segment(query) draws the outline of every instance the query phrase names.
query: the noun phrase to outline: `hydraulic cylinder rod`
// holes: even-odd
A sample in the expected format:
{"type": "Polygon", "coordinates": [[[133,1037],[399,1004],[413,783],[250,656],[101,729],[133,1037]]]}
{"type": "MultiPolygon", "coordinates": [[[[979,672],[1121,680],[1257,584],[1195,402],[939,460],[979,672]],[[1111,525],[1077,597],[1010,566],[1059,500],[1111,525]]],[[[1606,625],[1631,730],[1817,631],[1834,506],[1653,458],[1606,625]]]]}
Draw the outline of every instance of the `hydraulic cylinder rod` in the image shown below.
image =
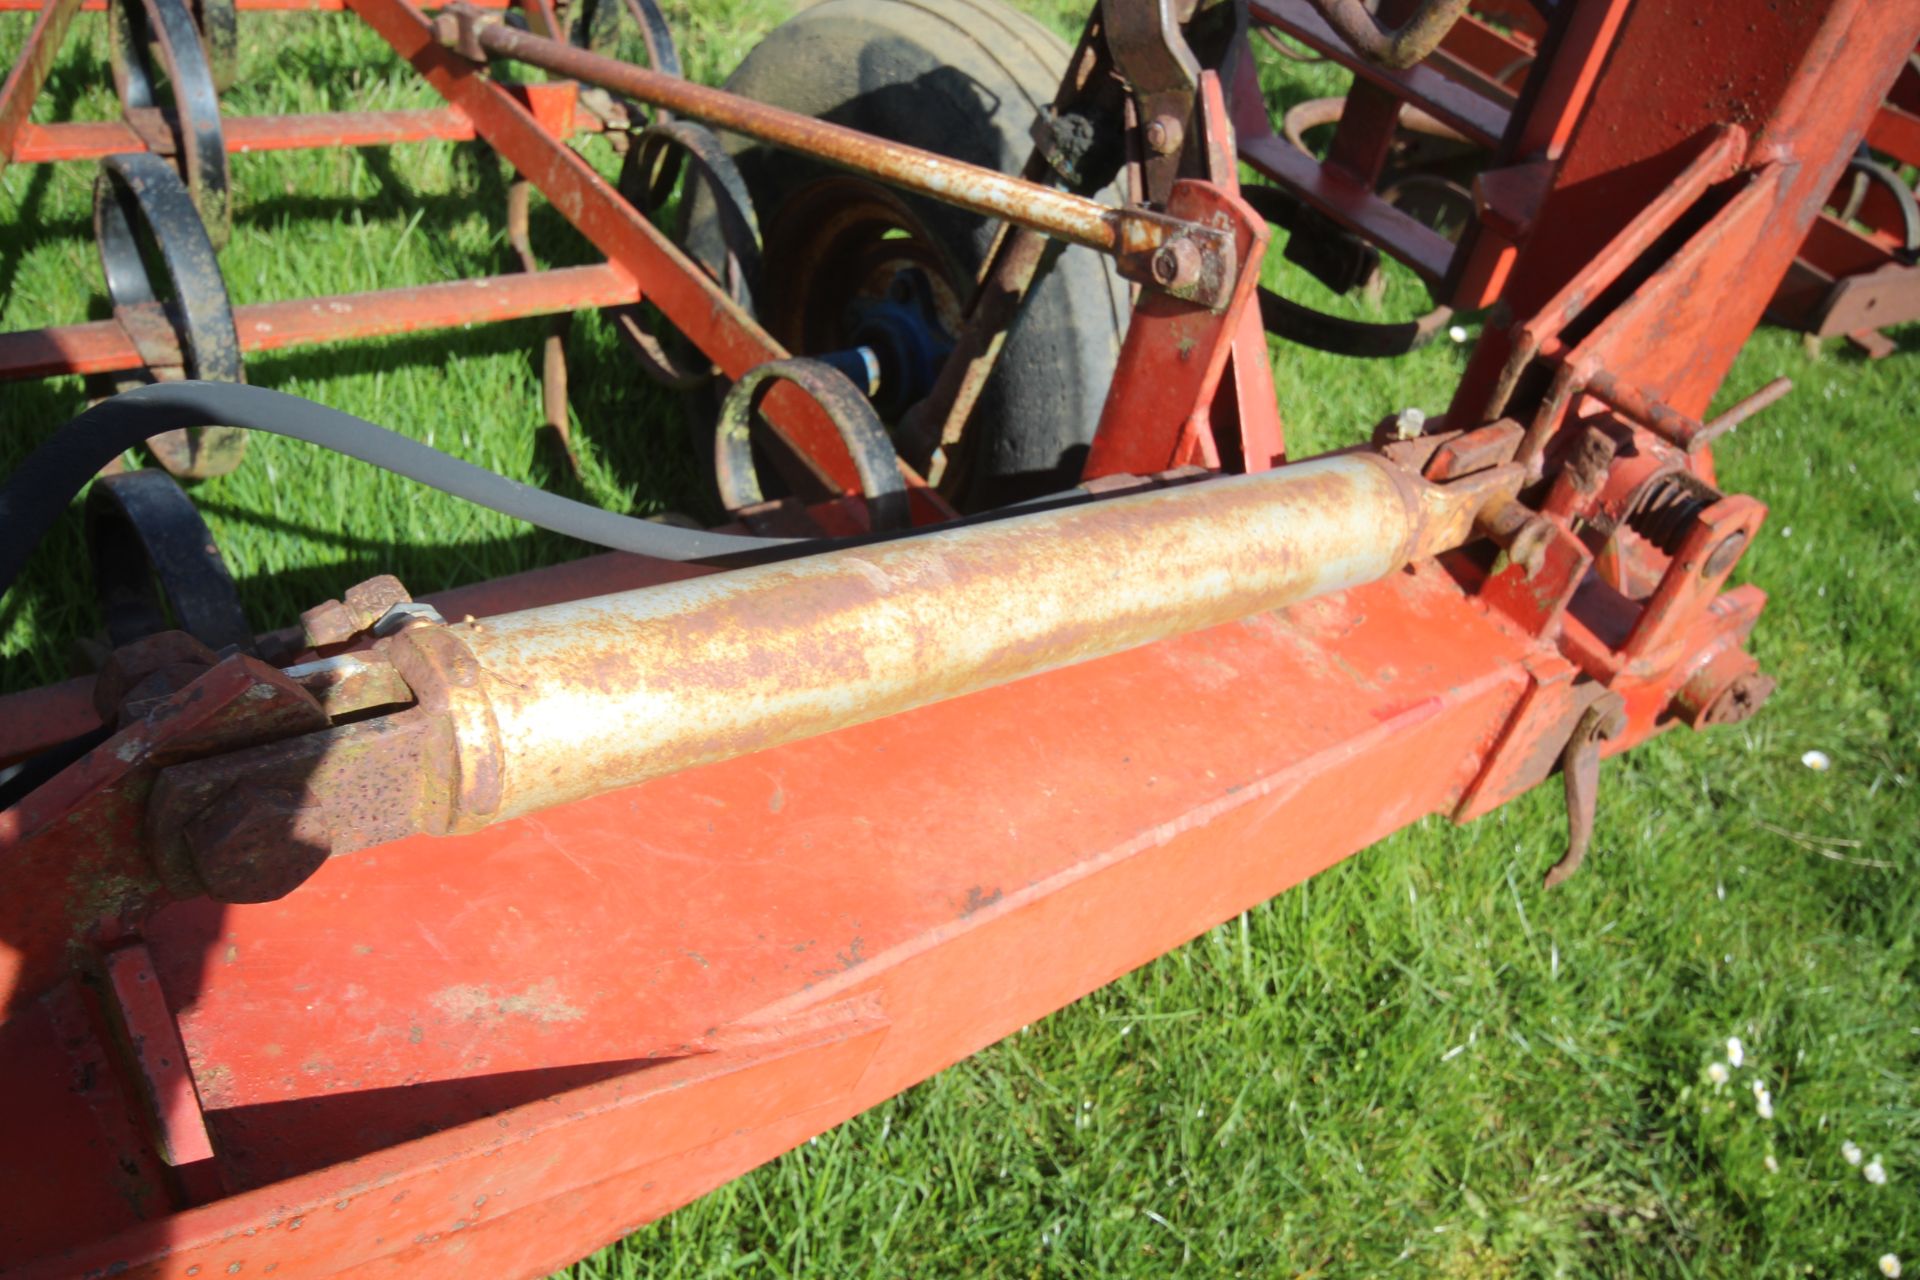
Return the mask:
{"type": "Polygon", "coordinates": [[[382,654],[418,701],[405,709],[164,771],[148,826],[157,860],[177,883],[240,902],[281,895],[328,857],[417,833],[449,834],[864,722],[1378,579],[1468,539],[1481,512],[1511,498],[1520,473],[1509,465],[1436,486],[1378,455],[1355,452],[1250,475],[1187,483],[480,620],[412,626],[355,662],[382,654]],[[218,796],[284,796],[287,826],[270,841],[229,841],[198,815],[218,796]]]}

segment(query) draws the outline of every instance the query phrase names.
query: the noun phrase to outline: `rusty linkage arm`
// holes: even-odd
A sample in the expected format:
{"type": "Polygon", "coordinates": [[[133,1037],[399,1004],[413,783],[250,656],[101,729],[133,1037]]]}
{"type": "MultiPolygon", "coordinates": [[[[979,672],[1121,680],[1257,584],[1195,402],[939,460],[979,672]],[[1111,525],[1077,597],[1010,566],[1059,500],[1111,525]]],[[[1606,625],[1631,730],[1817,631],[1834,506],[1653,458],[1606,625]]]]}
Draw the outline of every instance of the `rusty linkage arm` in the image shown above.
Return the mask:
{"type": "Polygon", "coordinates": [[[1312,6],[1356,52],[1377,65],[1392,70],[1403,70],[1418,64],[1434,51],[1467,9],[1471,0],[1426,0],[1413,15],[1397,27],[1385,28],[1360,0],[1308,0],[1312,6]]]}
{"type": "Polygon", "coordinates": [[[1201,305],[1218,306],[1231,294],[1237,271],[1230,239],[1223,232],[1138,206],[1121,208],[813,118],[511,28],[499,14],[458,2],[435,16],[435,38],[471,61],[485,61],[490,56],[521,62],[859,173],[928,198],[1114,256],[1121,274],[1201,305]],[[1171,279],[1163,268],[1169,250],[1187,245],[1201,268],[1171,279]]]}

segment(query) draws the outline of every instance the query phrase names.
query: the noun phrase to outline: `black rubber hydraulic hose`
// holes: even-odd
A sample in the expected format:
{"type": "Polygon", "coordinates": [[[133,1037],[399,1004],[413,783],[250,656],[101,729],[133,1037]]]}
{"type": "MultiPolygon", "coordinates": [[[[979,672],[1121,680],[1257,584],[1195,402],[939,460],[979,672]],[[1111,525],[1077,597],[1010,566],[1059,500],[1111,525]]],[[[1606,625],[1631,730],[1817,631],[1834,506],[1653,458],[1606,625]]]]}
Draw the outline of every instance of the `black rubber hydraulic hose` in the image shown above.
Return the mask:
{"type": "Polygon", "coordinates": [[[104,401],[71,420],[33,452],[0,487],[0,595],[10,589],[35,547],[92,477],[119,454],[166,430],[207,426],[237,426],[302,440],[368,463],[506,515],[596,545],[659,559],[700,560],[801,547],[803,541],[722,534],[674,527],[611,512],[518,483],[355,416],[286,393],[234,383],[179,381],[142,387],[104,401]]]}

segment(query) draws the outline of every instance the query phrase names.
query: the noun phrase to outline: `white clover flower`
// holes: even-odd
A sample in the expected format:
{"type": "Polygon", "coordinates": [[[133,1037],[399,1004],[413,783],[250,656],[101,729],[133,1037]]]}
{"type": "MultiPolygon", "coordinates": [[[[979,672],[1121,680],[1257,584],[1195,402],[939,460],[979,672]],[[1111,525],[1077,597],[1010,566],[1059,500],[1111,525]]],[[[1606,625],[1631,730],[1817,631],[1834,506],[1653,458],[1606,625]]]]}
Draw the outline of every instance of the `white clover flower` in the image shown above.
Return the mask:
{"type": "Polygon", "coordinates": [[[1841,1154],[1849,1165],[1857,1167],[1863,1162],[1863,1152],[1859,1146],[1849,1139],[1842,1142],[1841,1147],[1841,1154]]]}
{"type": "Polygon", "coordinates": [[[1707,1075],[1709,1079],[1717,1089],[1726,1085],[1730,1078],[1730,1073],[1726,1064],[1716,1060],[1707,1067],[1707,1075]]]}
{"type": "Polygon", "coordinates": [[[1772,1154],[1768,1154],[1764,1159],[1764,1166],[1769,1174],[1777,1174],[1779,1171],[1779,1165],[1776,1158],[1772,1154]]]}
{"type": "Polygon", "coordinates": [[[1816,772],[1826,772],[1831,766],[1831,761],[1827,754],[1816,749],[1805,752],[1801,758],[1801,763],[1807,768],[1816,772]]]}
{"type": "Polygon", "coordinates": [[[1727,1059],[1732,1068],[1738,1069],[1744,1065],[1744,1047],[1739,1037],[1731,1037],[1726,1041],[1727,1059]]]}
{"type": "Polygon", "coordinates": [[[1871,1185],[1886,1185],[1888,1177],[1880,1158],[1877,1154],[1862,1168],[1862,1175],[1871,1185]]]}
{"type": "Polygon", "coordinates": [[[1897,1255],[1892,1253],[1882,1254],[1878,1261],[1878,1267],[1882,1274],[1890,1280],[1898,1280],[1902,1273],[1901,1262],[1897,1255]]]}

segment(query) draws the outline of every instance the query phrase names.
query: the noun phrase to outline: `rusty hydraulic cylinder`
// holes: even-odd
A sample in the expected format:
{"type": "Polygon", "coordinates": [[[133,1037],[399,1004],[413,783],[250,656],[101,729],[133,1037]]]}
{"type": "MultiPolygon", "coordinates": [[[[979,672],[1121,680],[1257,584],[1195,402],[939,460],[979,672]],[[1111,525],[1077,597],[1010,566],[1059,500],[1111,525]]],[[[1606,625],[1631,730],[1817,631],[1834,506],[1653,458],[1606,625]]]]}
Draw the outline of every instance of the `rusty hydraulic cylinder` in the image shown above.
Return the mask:
{"type": "Polygon", "coordinates": [[[147,821],[155,862],[177,892],[209,892],[228,901],[257,901],[287,893],[327,858],[418,833],[457,834],[530,812],[864,722],[1368,582],[1467,541],[1483,511],[1512,499],[1520,469],[1507,465],[1438,486],[1378,455],[1355,452],[1256,474],[1176,485],[480,620],[414,624],[374,646],[415,697],[414,705],[246,751],[178,765],[163,771],[147,821]],[[283,797],[265,838],[218,807],[263,794],[283,797]]]}
{"type": "Polygon", "coordinates": [[[1465,539],[1488,486],[1428,486],[1374,455],[1313,461],[1268,473],[1161,490],[498,617],[452,630],[472,654],[489,713],[488,731],[461,745],[464,777],[498,772],[489,811],[458,814],[451,826],[461,829],[854,724],[1373,580],[1465,539]]]}

